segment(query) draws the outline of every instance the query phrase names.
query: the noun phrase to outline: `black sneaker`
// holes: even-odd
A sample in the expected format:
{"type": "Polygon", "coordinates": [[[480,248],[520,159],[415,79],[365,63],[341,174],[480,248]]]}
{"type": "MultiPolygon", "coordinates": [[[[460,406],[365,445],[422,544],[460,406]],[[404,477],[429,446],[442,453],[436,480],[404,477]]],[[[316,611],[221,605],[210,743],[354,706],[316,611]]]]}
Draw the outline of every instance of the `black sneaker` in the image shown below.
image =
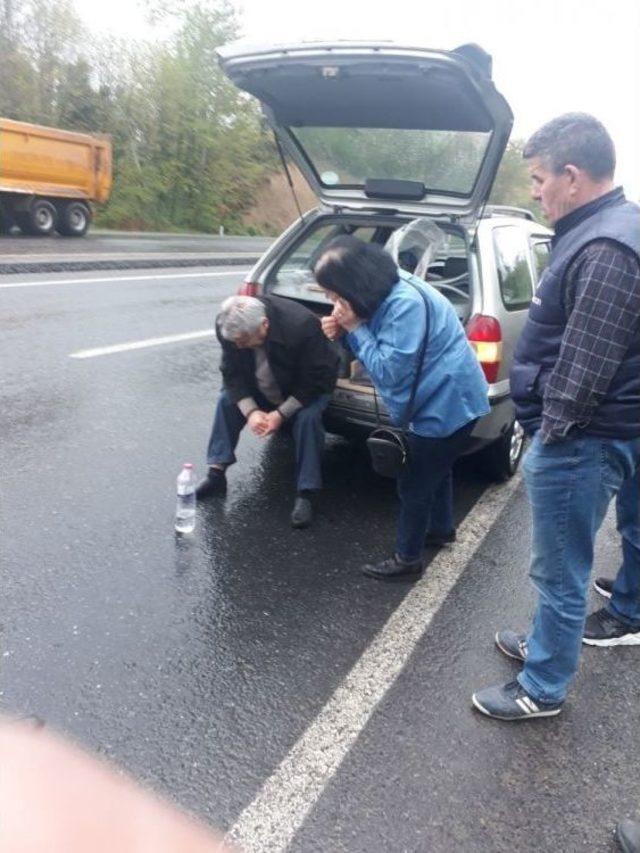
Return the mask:
{"type": "Polygon", "coordinates": [[[206,476],[197,484],[195,492],[197,500],[204,500],[215,495],[222,495],[226,494],[227,487],[227,483],[225,471],[221,469],[210,467],[206,476]]]}
{"type": "Polygon", "coordinates": [[[603,607],[587,617],[583,634],[583,643],[588,645],[604,647],[623,645],[640,645],[640,626],[631,628],[620,621],[603,607]]]}
{"type": "Polygon", "coordinates": [[[597,577],[594,581],[593,585],[595,590],[602,596],[608,599],[611,599],[614,581],[615,580],[603,577],[597,577]]]}
{"type": "Polygon", "coordinates": [[[456,542],[456,531],[454,530],[446,532],[428,532],[425,537],[424,543],[425,547],[441,547],[456,542]]]}
{"type": "Polygon", "coordinates": [[[362,573],[366,576],[385,581],[417,580],[423,571],[423,565],[421,560],[410,562],[401,561],[396,555],[376,564],[366,564],[361,569],[362,573]]]}
{"type": "Polygon", "coordinates": [[[629,819],[625,819],[617,823],[615,828],[614,835],[623,853],[640,853],[640,823],[634,820],[629,819]]]}
{"type": "Polygon", "coordinates": [[[501,685],[495,685],[472,694],[472,701],[475,708],[482,713],[492,718],[507,721],[516,721],[541,717],[555,716],[561,712],[563,703],[543,703],[532,698],[521,686],[517,680],[501,685]]]}
{"type": "Polygon", "coordinates": [[[504,630],[496,633],[495,638],[495,643],[498,649],[509,658],[515,659],[521,662],[525,661],[528,650],[527,646],[526,635],[517,633],[510,630],[504,630]]]}
{"type": "Polygon", "coordinates": [[[295,500],[291,516],[291,523],[293,528],[302,529],[311,525],[313,518],[313,509],[311,501],[307,496],[298,495],[295,500]]]}

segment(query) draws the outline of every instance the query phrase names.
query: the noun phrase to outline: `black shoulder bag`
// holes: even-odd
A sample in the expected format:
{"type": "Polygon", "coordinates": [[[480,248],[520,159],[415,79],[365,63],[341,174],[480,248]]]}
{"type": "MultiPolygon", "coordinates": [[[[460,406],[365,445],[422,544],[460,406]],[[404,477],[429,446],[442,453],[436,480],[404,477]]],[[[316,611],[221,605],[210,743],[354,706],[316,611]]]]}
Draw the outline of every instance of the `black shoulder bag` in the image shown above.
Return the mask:
{"type": "Polygon", "coordinates": [[[376,416],[379,426],[370,435],[366,441],[374,471],[382,476],[393,478],[398,476],[409,461],[409,448],[407,436],[407,432],[413,411],[413,405],[424,359],[428,338],[430,311],[427,298],[420,288],[412,282],[408,282],[419,292],[424,301],[426,312],[426,320],[425,333],[421,346],[409,401],[406,408],[404,417],[399,428],[386,427],[381,425],[377,396],[374,384],[374,398],[376,410],[376,416]]]}

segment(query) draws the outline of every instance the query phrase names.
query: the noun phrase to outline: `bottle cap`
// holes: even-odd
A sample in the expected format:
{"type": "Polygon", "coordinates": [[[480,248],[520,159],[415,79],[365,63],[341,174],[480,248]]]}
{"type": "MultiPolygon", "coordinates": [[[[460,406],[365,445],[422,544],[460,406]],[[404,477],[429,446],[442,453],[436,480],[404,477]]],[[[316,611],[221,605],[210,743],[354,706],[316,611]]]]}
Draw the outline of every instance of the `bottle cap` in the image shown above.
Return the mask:
{"type": "Polygon", "coordinates": [[[190,463],[186,462],[188,463],[183,463],[183,468],[189,469],[193,469],[194,466],[193,463],[190,463]]]}

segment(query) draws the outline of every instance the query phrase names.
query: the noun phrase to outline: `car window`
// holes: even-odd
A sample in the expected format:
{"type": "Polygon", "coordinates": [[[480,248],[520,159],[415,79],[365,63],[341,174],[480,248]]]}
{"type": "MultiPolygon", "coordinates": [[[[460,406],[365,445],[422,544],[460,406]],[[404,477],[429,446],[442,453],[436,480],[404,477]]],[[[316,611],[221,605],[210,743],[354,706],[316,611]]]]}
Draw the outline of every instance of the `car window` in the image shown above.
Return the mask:
{"type": "MultiPolygon", "coordinates": [[[[314,280],[313,269],[327,243],[336,236],[346,232],[334,223],[329,223],[315,229],[287,255],[270,277],[269,284],[269,292],[278,295],[315,301],[325,301],[324,293],[314,280]]],[[[358,227],[351,234],[366,242],[370,242],[375,232],[374,227],[358,227]]]]}
{"type": "Polygon", "coordinates": [[[534,261],[534,265],[537,279],[539,281],[548,264],[551,248],[550,240],[537,240],[534,238],[532,245],[532,252],[534,261]]]}
{"type": "MultiPolygon", "coordinates": [[[[410,129],[408,124],[383,127],[313,127],[302,121],[303,127],[292,127],[291,132],[302,148],[323,186],[332,188],[347,187],[364,187],[368,178],[421,182],[433,192],[442,191],[468,196],[474,186],[492,134],[486,131],[410,129]]],[[[410,123],[416,116],[402,116],[401,121],[410,123]]]]}
{"type": "Polygon", "coordinates": [[[503,301],[507,310],[514,310],[527,307],[530,303],[533,291],[533,283],[531,269],[528,258],[528,242],[525,233],[517,227],[505,226],[494,230],[493,236],[498,278],[503,301]]]}

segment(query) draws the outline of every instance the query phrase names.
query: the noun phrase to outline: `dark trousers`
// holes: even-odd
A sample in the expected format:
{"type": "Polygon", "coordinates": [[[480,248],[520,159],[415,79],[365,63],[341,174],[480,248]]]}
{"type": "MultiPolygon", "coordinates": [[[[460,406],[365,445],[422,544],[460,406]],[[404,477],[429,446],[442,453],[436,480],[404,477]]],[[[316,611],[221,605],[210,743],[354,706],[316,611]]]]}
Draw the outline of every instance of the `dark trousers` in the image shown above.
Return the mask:
{"type": "MultiPolygon", "coordinates": [[[[321,395],[310,404],[297,412],[291,420],[291,424],[296,453],[297,490],[318,490],[322,487],[321,462],[325,434],[322,422],[322,414],[330,399],[330,395],[321,395]]],[[[235,449],[246,420],[237,405],[231,401],[226,391],[222,390],[217,403],[207,454],[207,465],[230,465],[236,461],[235,449]]],[[[277,408],[258,394],[255,398],[262,411],[270,411],[277,408]]]]}
{"type": "Polygon", "coordinates": [[[401,504],[397,525],[396,553],[404,561],[415,561],[420,558],[426,534],[446,534],[453,531],[452,467],[456,459],[465,449],[476,421],[474,420],[446,438],[422,437],[409,432],[409,463],[397,479],[397,489],[401,504]]]}

